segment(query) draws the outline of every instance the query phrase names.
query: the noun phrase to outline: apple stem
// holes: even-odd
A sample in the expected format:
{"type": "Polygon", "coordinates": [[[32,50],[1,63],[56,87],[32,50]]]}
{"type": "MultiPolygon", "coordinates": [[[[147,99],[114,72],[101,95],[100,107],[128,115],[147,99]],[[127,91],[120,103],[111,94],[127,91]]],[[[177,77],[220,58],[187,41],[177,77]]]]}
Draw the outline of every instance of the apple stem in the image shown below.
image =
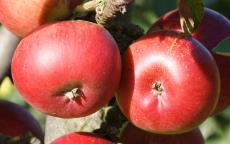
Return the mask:
{"type": "Polygon", "coordinates": [[[163,85],[161,82],[157,81],[152,85],[152,87],[154,94],[154,95],[161,96],[164,90],[163,85]]]}
{"type": "Polygon", "coordinates": [[[80,89],[79,88],[76,88],[72,89],[72,90],[67,92],[64,94],[68,99],[72,100],[76,99],[76,98],[81,96],[80,91],[80,89]]]}
{"type": "Polygon", "coordinates": [[[180,16],[180,21],[181,27],[184,33],[187,35],[191,36],[193,32],[197,29],[204,15],[204,11],[203,2],[201,1],[197,2],[197,7],[195,7],[192,3],[185,0],[177,0],[177,3],[180,16]],[[197,15],[198,14],[200,15],[197,15]]]}

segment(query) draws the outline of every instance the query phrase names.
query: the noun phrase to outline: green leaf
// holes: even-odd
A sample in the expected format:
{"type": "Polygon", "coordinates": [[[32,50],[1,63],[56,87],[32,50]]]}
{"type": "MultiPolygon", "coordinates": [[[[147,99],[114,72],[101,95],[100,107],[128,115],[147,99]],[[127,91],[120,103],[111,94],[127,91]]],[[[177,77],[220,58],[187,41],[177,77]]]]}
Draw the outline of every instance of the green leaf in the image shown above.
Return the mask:
{"type": "Polygon", "coordinates": [[[127,120],[126,119],[122,114],[118,106],[107,106],[92,114],[87,116],[78,118],[66,119],[51,116],[47,116],[46,122],[45,139],[45,143],[48,143],[47,144],[51,142],[55,139],[68,133],[81,131],[82,132],[93,132],[101,135],[105,135],[110,137],[110,138],[114,136],[115,138],[117,133],[122,126],[127,120]]]}
{"type": "Polygon", "coordinates": [[[228,56],[230,56],[230,36],[228,37],[222,41],[221,41],[219,45],[216,45],[218,46],[214,48],[213,51],[218,54],[228,56]]]}
{"type": "Polygon", "coordinates": [[[208,118],[204,123],[202,123],[199,127],[203,135],[206,140],[208,139],[213,135],[218,135],[218,136],[222,134],[223,133],[221,129],[220,128],[219,124],[215,118],[213,117],[208,118]],[[212,130],[215,129],[215,131],[212,130]]]}
{"type": "Polygon", "coordinates": [[[103,110],[105,109],[102,109],[98,111],[97,112],[85,117],[75,118],[69,119],[65,119],[51,116],[47,116],[46,122],[45,135],[45,143],[50,143],[57,138],[66,134],[73,132],[81,131],[88,132],[92,132],[96,129],[99,129],[103,122],[104,122],[103,117],[105,111],[103,110]]]}
{"type": "Polygon", "coordinates": [[[202,20],[204,13],[204,5],[202,0],[178,0],[178,6],[181,18],[180,17],[181,26],[183,30],[186,34],[190,34],[195,31],[202,20]]]}

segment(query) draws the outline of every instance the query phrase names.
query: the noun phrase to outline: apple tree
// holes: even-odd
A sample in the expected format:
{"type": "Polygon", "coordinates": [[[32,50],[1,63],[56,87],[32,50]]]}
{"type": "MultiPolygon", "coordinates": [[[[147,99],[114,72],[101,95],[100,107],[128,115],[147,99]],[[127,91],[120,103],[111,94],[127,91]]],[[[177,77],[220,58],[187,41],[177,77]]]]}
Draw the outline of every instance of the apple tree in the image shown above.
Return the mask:
{"type": "MultiPolygon", "coordinates": [[[[229,88],[230,82],[230,20],[224,14],[224,9],[218,0],[130,0],[17,0],[0,0],[0,55],[0,98],[6,100],[0,100],[0,143],[41,143],[50,144],[79,143],[110,144],[115,143],[134,144],[145,143],[143,144],[159,143],[163,144],[176,143],[192,144],[216,143],[228,141],[226,137],[230,134],[229,115],[228,108],[230,104],[230,92],[229,88]],[[44,133],[36,120],[36,117],[42,125],[44,133]],[[35,118],[27,111],[28,109],[34,114],[35,118]],[[215,132],[209,127],[215,127],[215,132]],[[18,105],[8,101],[15,101],[18,105]]],[[[228,2],[223,0],[226,7],[228,2]]]]}

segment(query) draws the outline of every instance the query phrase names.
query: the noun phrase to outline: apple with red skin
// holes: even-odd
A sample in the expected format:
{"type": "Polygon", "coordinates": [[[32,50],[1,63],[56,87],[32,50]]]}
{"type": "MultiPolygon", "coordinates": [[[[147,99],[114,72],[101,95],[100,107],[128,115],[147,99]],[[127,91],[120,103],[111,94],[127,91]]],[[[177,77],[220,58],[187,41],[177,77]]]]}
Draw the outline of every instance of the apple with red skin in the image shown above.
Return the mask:
{"type": "Polygon", "coordinates": [[[28,132],[30,132],[36,137],[42,141],[43,141],[44,137],[43,131],[42,130],[39,124],[33,116],[24,108],[19,105],[16,104],[8,101],[2,100],[0,100],[0,117],[1,115],[0,122],[0,135],[10,136],[13,137],[17,136],[21,136],[27,133],[28,132]]]}
{"type": "Polygon", "coordinates": [[[122,67],[122,73],[120,85],[116,96],[119,106],[126,117],[137,127],[153,133],[166,134],[175,134],[189,131],[195,128],[208,117],[215,107],[219,97],[220,83],[218,68],[213,58],[206,48],[203,45],[193,38],[175,31],[158,31],[144,36],[132,44],[126,51],[123,56],[122,67]]]}
{"type": "Polygon", "coordinates": [[[14,84],[26,101],[39,110],[47,114],[58,117],[69,118],[81,117],[86,116],[95,112],[107,104],[114,94],[119,84],[121,72],[121,59],[118,47],[112,36],[102,27],[94,23],[83,21],[63,21],[46,26],[34,32],[27,36],[19,43],[12,60],[12,75],[14,84]]]}
{"type": "Polygon", "coordinates": [[[142,144],[140,143],[147,144],[203,144],[205,143],[204,140],[203,136],[200,130],[197,128],[193,130],[186,133],[173,135],[163,135],[151,133],[147,132],[137,128],[131,124],[129,123],[124,129],[121,135],[121,140],[123,144],[142,144]]]}
{"type": "Polygon", "coordinates": [[[76,5],[80,4],[83,0],[0,0],[0,22],[5,26],[12,32],[21,37],[23,37],[39,26],[49,22],[52,22],[65,19],[69,17],[71,15],[72,11],[76,5]]]}
{"type": "MultiPolygon", "coordinates": [[[[211,50],[215,47],[224,39],[230,36],[230,21],[225,17],[219,13],[213,10],[206,8],[205,7],[204,15],[203,19],[195,32],[192,33],[192,36],[198,40],[206,46],[212,54],[214,58],[215,59],[219,69],[221,82],[221,92],[219,101],[215,110],[212,114],[216,114],[221,112],[227,108],[230,104],[230,92],[229,88],[230,82],[230,57],[216,54],[211,50]]],[[[180,22],[180,18],[178,10],[174,10],[167,13],[163,16],[150,28],[149,33],[156,30],[161,29],[171,29],[179,31],[183,31],[181,29],[180,22]]]]}
{"type": "Polygon", "coordinates": [[[96,135],[92,133],[80,132],[74,132],[76,133],[71,133],[58,138],[51,143],[52,144],[111,144],[113,143],[96,135]]]}
{"type": "MultiPolygon", "coordinates": [[[[217,46],[219,43],[221,41],[229,36],[230,36],[230,21],[225,17],[219,13],[215,11],[208,8],[204,8],[204,16],[200,24],[199,25],[197,30],[192,33],[192,36],[202,43],[202,44],[210,50],[217,46]]],[[[173,30],[182,31],[180,23],[180,18],[179,11],[176,9],[169,12],[164,15],[158,20],[153,24],[148,33],[150,33],[153,31],[161,29],[166,29],[173,30]]]]}

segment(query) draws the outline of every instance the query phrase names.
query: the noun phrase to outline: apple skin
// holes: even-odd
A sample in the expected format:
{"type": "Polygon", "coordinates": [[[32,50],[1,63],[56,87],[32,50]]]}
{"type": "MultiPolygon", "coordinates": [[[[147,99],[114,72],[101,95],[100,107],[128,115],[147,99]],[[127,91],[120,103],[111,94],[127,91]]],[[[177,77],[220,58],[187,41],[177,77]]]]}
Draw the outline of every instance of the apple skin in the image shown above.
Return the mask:
{"type": "Polygon", "coordinates": [[[142,144],[140,143],[147,144],[205,144],[205,142],[202,134],[200,130],[197,128],[193,130],[186,133],[174,135],[161,135],[147,132],[137,128],[131,124],[129,123],[125,128],[121,135],[121,140],[123,144],[142,144]]]}
{"type": "Polygon", "coordinates": [[[214,109],[219,98],[220,84],[219,74],[217,66],[212,56],[204,46],[192,37],[187,37],[181,33],[174,31],[158,31],[144,36],[135,42],[128,48],[123,56],[122,67],[122,73],[120,85],[116,96],[119,106],[126,117],[137,127],[153,133],[166,134],[174,134],[186,132],[196,127],[207,118],[214,109]]]}
{"type": "Polygon", "coordinates": [[[23,37],[38,27],[46,23],[65,19],[69,17],[74,7],[82,2],[84,0],[0,0],[0,22],[5,26],[12,32],[17,35],[21,37],[23,37]]]}
{"type": "Polygon", "coordinates": [[[43,141],[44,137],[44,136],[43,132],[39,124],[33,116],[24,108],[19,105],[16,104],[8,101],[2,100],[0,100],[0,117],[1,115],[0,122],[0,134],[2,134],[8,136],[13,136],[11,137],[17,136],[21,136],[28,132],[30,132],[36,137],[42,141],[43,141]]]}
{"type": "Polygon", "coordinates": [[[71,133],[63,136],[53,141],[51,144],[111,144],[113,143],[96,135],[92,133],[80,132],[74,132],[76,133],[71,133]]]}
{"type": "Polygon", "coordinates": [[[107,104],[113,96],[119,84],[121,72],[121,58],[117,44],[107,30],[96,24],[84,21],[63,21],[46,26],[34,32],[26,37],[19,43],[12,60],[12,73],[14,84],[26,101],[42,112],[53,116],[65,118],[73,118],[86,116],[95,112],[107,104]]]}
{"type": "MultiPolygon", "coordinates": [[[[214,112],[211,114],[213,115],[221,112],[230,106],[230,91],[229,87],[230,83],[230,57],[216,54],[211,50],[215,47],[224,39],[230,36],[230,21],[225,17],[219,13],[213,10],[206,8],[205,8],[203,20],[201,22],[198,28],[192,35],[195,38],[201,42],[211,52],[214,58],[215,59],[219,69],[221,82],[221,92],[220,96],[219,101],[214,112]]],[[[167,13],[163,16],[150,28],[149,33],[156,30],[161,29],[171,29],[179,31],[182,31],[180,25],[179,17],[179,13],[178,10],[174,10],[167,13]]]]}

